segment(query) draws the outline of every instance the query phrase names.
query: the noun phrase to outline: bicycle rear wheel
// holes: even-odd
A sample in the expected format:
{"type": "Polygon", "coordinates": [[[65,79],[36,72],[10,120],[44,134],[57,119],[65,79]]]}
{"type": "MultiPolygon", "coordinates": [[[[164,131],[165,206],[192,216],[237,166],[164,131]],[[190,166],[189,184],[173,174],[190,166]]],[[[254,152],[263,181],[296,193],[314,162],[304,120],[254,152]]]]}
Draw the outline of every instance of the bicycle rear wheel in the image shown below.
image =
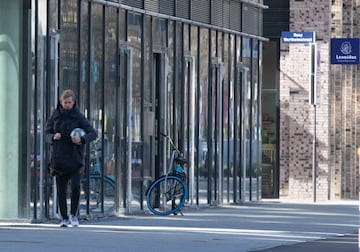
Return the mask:
{"type": "MultiPolygon", "coordinates": [[[[81,180],[80,199],[80,209],[86,209],[87,201],[88,196],[89,198],[89,208],[90,212],[102,212],[102,191],[101,184],[102,180],[101,176],[97,175],[90,175],[90,182],[89,186],[86,178],[81,180]],[[89,196],[87,190],[89,190],[89,196]]],[[[114,206],[115,184],[113,180],[108,177],[104,177],[104,194],[103,192],[104,199],[104,212],[110,212],[113,210],[114,206]]]]}
{"type": "Polygon", "coordinates": [[[163,176],[154,181],[150,186],[147,191],[146,196],[147,205],[149,210],[153,213],[157,215],[167,215],[171,214],[176,213],[183,207],[188,196],[188,188],[186,182],[177,176],[171,175],[169,176],[163,176]]]}

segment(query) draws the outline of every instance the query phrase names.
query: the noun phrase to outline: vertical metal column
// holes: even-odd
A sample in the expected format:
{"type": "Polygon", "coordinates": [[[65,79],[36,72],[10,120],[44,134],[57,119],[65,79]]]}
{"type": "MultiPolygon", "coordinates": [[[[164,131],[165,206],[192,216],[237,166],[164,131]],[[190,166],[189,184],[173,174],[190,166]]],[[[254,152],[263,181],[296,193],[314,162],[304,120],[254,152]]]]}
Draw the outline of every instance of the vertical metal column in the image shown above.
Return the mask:
{"type": "Polygon", "coordinates": [[[195,200],[194,196],[195,196],[194,180],[195,174],[194,170],[195,162],[195,106],[196,85],[195,72],[195,58],[194,56],[190,56],[185,59],[189,62],[190,66],[190,79],[189,100],[189,104],[190,112],[188,116],[189,124],[189,142],[190,140],[189,147],[189,176],[188,174],[189,180],[189,195],[190,205],[194,204],[195,200]]]}
{"type": "Polygon", "coordinates": [[[216,88],[217,92],[216,94],[217,98],[216,99],[217,103],[216,108],[217,120],[216,124],[217,124],[216,128],[219,129],[214,133],[218,135],[216,136],[217,141],[216,146],[217,144],[216,155],[217,161],[216,161],[218,168],[218,173],[217,178],[218,176],[217,191],[217,202],[218,204],[222,204],[223,200],[223,167],[223,152],[222,148],[223,120],[223,110],[222,106],[223,100],[223,90],[224,68],[224,63],[220,62],[217,67],[218,75],[217,83],[216,88]]]}
{"type": "MultiPolygon", "coordinates": [[[[58,64],[59,60],[58,49],[59,45],[60,35],[57,30],[53,29],[52,31],[51,29],[50,40],[50,60],[53,62],[54,66],[54,87],[55,85],[54,92],[54,108],[56,108],[58,101],[57,102],[58,96],[58,87],[59,83],[58,72],[58,64]]],[[[52,217],[56,217],[57,211],[57,193],[56,180],[54,176],[53,178],[53,200],[52,217]]]]}
{"type": "Polygon", "coordinates": [[[242,102],[241,106],[242,110],[242,117],[241,115],[242,127],[241,125],[242,132],[241,136],[242,142],[241,152],[242,160],[242,166],[241,164],[242,169],[241,180],[242,185],[241,197],[241,201],[246,201],[246,186],[248,182],[247,181],[246,175],[248,156],[248,148],[250,148],[250,143],[247,138],[247,129],[249,125],[248,112],[248,106],[247,108],[248,100],[248,74],[250,70],[248,67],[242,67],[242,78],[241,82],[242,88],[242,102]]]}
{"type": "Polygon", "coordinates": [[[127,144],[127,162],[126,166],[127,174],[127,184],[126,205],[126,210],[130,215],[132,211],[131,207],[132,195],[132,115],[132,82],[133,78],[132,65],[132,61],[133,51],[131,47],[127,48],[128,53],[126,62],[127,62],[127,101],[126,124],[126,128],[127,136],[126,134],[127,144]]]}

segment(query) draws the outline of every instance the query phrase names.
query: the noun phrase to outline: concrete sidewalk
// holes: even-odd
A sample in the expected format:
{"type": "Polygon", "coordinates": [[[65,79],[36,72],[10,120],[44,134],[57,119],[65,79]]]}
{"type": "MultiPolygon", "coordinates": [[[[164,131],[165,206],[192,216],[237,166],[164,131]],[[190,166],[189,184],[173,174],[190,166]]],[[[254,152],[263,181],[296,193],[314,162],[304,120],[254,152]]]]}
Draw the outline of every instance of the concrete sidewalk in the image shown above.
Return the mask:
{"type": "Polygon", "coordinates": [[[153,251],[205,251],[209,252],[250,251],[324,251],[320,245],[331,244],[332,251],[327,248],[327,252],[334,251],[358,251],[357,236],[359,216],[359,208],[358,201],[343,201],[320,203],[293,203],[264,201],[256,203],[248,203],[236,206],[197,209],[189,208],[184,210],[184,216],[171,216],[161,217],[148,214],[139,216],[109,217],[88,221],[82,221],[79,228],[59,228],[57,224],[34,224],[0,223],[0,251],[124,251],[128,252],[153,251]],[[331,242],[344,235],[349,235],[339,242],[331,242]],[[346,244],[351,250],[344,250],[346,244]],[[329,243],[318,241],[327,241],[323,239],[327,239],[329,243]],[[312,246],[316,250],[311,250],[312,246]]]}

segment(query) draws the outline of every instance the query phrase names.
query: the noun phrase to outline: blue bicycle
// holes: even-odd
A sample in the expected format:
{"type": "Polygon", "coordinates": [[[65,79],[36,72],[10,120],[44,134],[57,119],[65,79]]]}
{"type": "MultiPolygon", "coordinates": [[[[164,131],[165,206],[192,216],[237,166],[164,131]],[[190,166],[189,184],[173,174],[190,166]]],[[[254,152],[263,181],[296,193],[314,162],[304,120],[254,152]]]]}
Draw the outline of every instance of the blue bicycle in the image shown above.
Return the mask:
{"type": "Polygon", "coordinates": [[[114,178],[109,176],[102,176],[99,164],[99,150],[95,142],[95,147],[91,154],[91,163],[89,171],[90,172],[89,181],[86,176],[81,179],[80,198],[80,210],[83,210],[87,208],[87,205],[92,212],[100,212],[103,205],[104,212],[112,212],[114,208],[115,184],[114,178]]]}
{"type": "Polygon", "coordinates": [[[146,196],[147,206],[149,210],[153,213],[157,215],[168,215],[173,214],[175,215],[179,213],[183,215],[181,210],[184,205],[186,200],[188,197],[188,186],[186,182],[186,175],[183,168],[187,161],[183,156],[182,152],[176,147],[172,140],[168,135],[161,133],[161,135],[167,139],[170,143],[172,147],[172,150],[170,159],[170,163],[166,174],[160,177],[151,183],[149,187],[146,192],[146,196]]]}
{"type": "Polygon", "coordinates": [[[115,183],[113,179],[109,177],[104,177],[104,184],[102,189],[102,178],[100,174],[91,174],[89,180],[89,184],[87,178],[81,178],[80,201],[80,210],[86,209],[87,204],[87,200],[89,204],[89,209],[92,211],[101,211],[102,200],[104,203],[104,212],[111,212],[114,208],[115,183]],[[103,190],[103,195],[102,193],[103,190]]]}

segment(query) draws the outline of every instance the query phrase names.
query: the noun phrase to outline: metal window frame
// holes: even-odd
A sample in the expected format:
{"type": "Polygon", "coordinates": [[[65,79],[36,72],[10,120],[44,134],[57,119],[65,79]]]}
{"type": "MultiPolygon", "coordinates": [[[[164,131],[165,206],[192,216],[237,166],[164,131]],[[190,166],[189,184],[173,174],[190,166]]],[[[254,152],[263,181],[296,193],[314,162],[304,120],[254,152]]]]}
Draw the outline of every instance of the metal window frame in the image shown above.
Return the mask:
{"type": "MultiPolygon", "coordinates": [[[[210,29],[238,35],[246,37],[251,38],[257,39],[263,41],[268,41],[268,39],[264,37],[260,36],[233,30],[218,26],[203,23],[191,20],[178,17],[176,17],[155,12],[142,9],[118,3],[116,3],[104,0],[88,0],[90,4],[91,3],[97,3],[102,4],[106,6],[110,6],[140,13],[158,17],[166,19],[180,22],[210,29]]],[[[267,6],[258,4],[251,2],[243,1],[246,3],[257,6],[263,8],[267,8],[267,6]]]]}

